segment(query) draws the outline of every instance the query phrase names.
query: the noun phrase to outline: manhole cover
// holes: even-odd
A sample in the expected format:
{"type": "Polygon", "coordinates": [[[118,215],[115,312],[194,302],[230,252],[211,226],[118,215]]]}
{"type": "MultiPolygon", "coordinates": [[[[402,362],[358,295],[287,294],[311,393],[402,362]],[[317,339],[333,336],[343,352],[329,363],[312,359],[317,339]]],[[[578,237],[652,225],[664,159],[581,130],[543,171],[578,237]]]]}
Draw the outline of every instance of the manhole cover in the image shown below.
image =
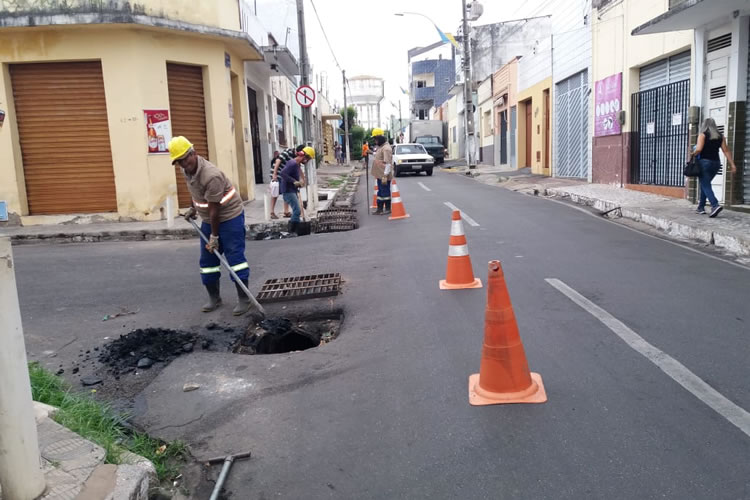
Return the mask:
{"type": "Polygon", "coordinates": [[[331,273],[327,274],[311,275],[305,276],[281,278],[266,280],[256,298],[259,302],[264,303],[288,301],[324,297],[338,295],[340,288],[341,278],[339,273],[331,273]]]}
{"type": "Polygon", "coordinates": [[[357,210],[349,208],[333,208],[331,209],[322,210],[317,213],[317,222],[316,233],[347,231],[353,230],[358,227],[357,210]]]}

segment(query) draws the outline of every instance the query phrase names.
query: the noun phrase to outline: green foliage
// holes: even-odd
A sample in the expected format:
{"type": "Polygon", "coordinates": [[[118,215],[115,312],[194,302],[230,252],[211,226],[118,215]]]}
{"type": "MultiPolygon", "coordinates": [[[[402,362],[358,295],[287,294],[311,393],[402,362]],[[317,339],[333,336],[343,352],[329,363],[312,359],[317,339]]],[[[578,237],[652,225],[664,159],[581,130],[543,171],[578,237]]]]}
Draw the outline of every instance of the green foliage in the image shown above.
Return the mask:
{"type": "Polygon", "coordinates": [[[147,458],[154,464],[160,480],[171,480],[178,474],[180,465],[187,459],[187,447],[182,442],[164,443],[145,434],[129,430],[123,424],[123,419],[108,405],[98,401],[85,394],[72,392],[70,387],[60,378],[47,371],[37,363],[29,363],[29,373],[31,382],[32,398],[36,401],[57,407],[58,410],[53,417],[55,421],[81,436],[94,442],[103,448],[106,453],[105,462],[115,464],[121,463],[123,451],[127,450],[147,458]]]}
{"type": "MultiPolygon", "coordinates": [[[[342,108],[339,112],[342,116],[343,119],[348,119],[348,123],[350,134],[356,125],[357,112],[353,106],[348,106],[346,109],[342,108]]],[[[344,126],[342,122],[341,130],[344,130],[344,126]]]]}

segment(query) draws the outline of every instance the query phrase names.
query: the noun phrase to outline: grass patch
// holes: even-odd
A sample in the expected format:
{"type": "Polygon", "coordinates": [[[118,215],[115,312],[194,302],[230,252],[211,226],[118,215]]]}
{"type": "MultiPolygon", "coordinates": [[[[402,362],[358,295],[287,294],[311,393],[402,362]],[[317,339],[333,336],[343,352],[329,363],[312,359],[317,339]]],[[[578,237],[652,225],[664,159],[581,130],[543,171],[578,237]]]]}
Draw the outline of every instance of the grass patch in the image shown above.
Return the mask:
{"type": "Polygon", "coordinates": [[[128,451],[144,457],[153,463],[160,481],[170,480],[177,476],[181,464],[187,459],[187,446],[181,442],[166,443],[139,432],[129,429],[123,425],[123,418],[114,411],[109,405],[95,400],[86,394],[72,392],[71,388],[65,381],[46,370],[37,363],[29,363],[29,370],[33,400],[60,408],[52,419],[83,437],[96,443],[106,451],[105,463],[122,464],[123,451],[128,451]]]}
{"type": "Polygon", "coordinates": [[[345,178],[335,178],[327,181],[328,187],[333,188],[335,188],[339,186],[345,182],[345,178]]]}

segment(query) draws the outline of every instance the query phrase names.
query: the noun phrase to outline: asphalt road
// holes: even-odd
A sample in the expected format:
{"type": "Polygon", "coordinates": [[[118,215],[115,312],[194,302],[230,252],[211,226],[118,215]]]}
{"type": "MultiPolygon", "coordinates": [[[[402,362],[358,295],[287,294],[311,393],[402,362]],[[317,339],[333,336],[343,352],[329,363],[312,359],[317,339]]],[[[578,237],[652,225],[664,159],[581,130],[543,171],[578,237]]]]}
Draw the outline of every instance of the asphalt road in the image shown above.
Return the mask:
{"type": "MultiPolygon", "coordinates": [[[[235,464],[227,487],[235,498],[673,498],[750,499],[750,435],[742,429],[750,404],[750,271],[591,216],[575,208],[477,183],[459,175],[438,172],[433,176],[397,180],[410,218],[399,222],[362,214],[358,231],[247,245],[253,286],[268,277],[340,271],[347,282],[336,303],[346,311],[342,337],[321,348],[294,354],[255,357],[198,353],[175,360],[139,397],[139,422],[165,438],[186,438],[198,457],[253,450],[253,459],[235,464]],[[486,282],[486,262],[501,259],[531,369],[542,374],[549,399],[546,404],[473,407],[468,404],[467,376],[478,371],[482,343],[486,290],[440,291],[437,280],[444,278],[451,210],[444,202],[454,204],[479,225],[464,224],[475,273],[486,282]],[[625,325],[626,329],[656,349],[649,360],[638,340],[628,343],[592,314],[549,283],[556,278],[625,325]],[[204,377],[205,390],[183,393],[182,383],[192,377],[204,377]]],[[[78,337],[70,347],[76,352],[81,338],[95,345],[112,330],[142,325],[173,327],[199,325],[208,317],[196,311],[203,299],[195,269],[195,242],[145,242],[21,247],[17,249],[18,277],[28,347],[37,357],[78,337]],[[110,324],[99,319],[115,305],[139,309],[140,313],[110,324]]],[[[227,309],[216,317],[228,321],[227,309]]]]}

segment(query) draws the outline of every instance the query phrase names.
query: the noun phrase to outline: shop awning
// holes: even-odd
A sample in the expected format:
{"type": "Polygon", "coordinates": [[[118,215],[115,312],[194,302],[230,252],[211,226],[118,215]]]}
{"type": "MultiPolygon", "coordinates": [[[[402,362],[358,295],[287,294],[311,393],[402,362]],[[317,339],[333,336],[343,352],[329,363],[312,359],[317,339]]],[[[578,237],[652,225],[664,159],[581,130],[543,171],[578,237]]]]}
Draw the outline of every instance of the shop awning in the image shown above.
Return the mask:
{"type": "Polygon", "coordinates": [[[724,0],[720,1],[710,0],[685,0],[684,2],[638,27],[632,31],[632,35],[641,35],[693,29],[719,21],[730,16],[737,10],[741,16],[750,12],[750,0],[724,0]]]}
{"type": "Polygon", "coordinates": [[[322,120],[325,121],[337,120],[338,121],[343,120],[343,118],[341,114],[323,114],[322,116],[322,120]]]}

